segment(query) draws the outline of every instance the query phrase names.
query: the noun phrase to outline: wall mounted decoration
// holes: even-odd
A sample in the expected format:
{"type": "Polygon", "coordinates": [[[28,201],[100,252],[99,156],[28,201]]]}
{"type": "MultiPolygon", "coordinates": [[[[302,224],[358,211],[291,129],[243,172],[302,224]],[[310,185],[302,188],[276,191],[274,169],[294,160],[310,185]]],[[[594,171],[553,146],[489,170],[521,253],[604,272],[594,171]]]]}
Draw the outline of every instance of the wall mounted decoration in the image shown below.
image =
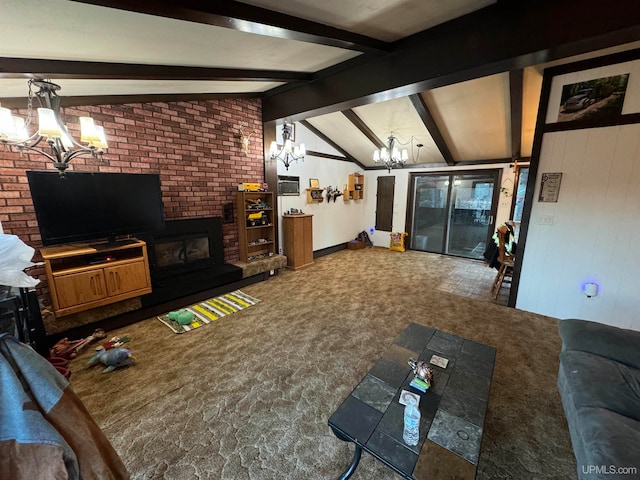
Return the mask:
{"type": "Polygon", "coordinates": [[[621,115],[628,82],[629,74],[610,76],[563,86],[557,121],[563,122],[591,120],[616,117],[621,115]]]}
{"type": "Polygon", "coordinates": [[[542,175],[540,191],[538,199],[539,202],[557,202],[558,200],[559,193],[562,176],[562,173],[543,173],[542,175]]]}
{"type": "Polygon", "coordinates": [[[307,191],[307,203],[322,203],[324,199],[323,194],[324,189],[316,188],[308,188],[307,191]]]}
{"type": "Polygon", "coordinates": [[[239,136],[241,143],[242,149],[245,155],[248,155],[249,142],[250,142],[251,137],[257,133],[258,132],[245,130],[242,128],[240,128],[240,136],[239,136]]]}

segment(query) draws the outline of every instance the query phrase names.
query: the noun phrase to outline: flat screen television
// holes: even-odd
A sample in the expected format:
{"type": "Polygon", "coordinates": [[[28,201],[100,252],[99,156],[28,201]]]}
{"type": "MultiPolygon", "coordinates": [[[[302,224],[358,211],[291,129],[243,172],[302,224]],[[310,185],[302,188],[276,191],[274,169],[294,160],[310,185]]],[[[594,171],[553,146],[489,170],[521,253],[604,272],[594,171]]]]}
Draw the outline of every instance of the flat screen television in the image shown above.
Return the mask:
{"type": "Polygon", "coordinates": [[[164,227],[164,217],[159,174],[102,173],[86,172],[67,172],[64,178],[54,171],[26,171],[43,245],[53,245],[92,240],[107,239],[112,242],[119,236],[139,234],[160,229],[164,227]]]}

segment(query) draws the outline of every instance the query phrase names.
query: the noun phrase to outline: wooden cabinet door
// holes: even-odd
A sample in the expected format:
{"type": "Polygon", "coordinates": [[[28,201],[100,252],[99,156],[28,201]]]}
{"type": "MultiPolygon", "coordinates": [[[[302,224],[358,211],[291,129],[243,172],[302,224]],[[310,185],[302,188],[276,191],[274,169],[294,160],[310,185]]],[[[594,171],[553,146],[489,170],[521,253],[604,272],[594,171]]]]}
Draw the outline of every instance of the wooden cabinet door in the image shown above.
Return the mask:
{"type": "Polygon", "coordinates": [[[312,215],[297,215],[295,216],[284,216],[283,230],[284,242],[284,252],[287,257],[287,266],[295,270],[309,265],[313,263],[312,215]]]}
{"type": "Polygon", "coordinates": [[[312,223],[312,217],[308,216],[303,219],[302,233],[303,241],[302,249],[303,251],[303,264],[306,265],[313,263],[313,246],[312,223]]]}
{"type": "Polygon", "coordinates": [[[101,269],[95,271],[75,273],[55,277],[56,290],[56,294],[58,302],[58,308],[61,309],[96,301],[105,298],[107,294],[104,275],[101,269]]]}
{"type": "Polygon", "coordinates": [[[104,268],[108,296],[114,296],[137,290],[143,289],[148,287],[145,266],[143,261],[113,266],[104,268]]]}

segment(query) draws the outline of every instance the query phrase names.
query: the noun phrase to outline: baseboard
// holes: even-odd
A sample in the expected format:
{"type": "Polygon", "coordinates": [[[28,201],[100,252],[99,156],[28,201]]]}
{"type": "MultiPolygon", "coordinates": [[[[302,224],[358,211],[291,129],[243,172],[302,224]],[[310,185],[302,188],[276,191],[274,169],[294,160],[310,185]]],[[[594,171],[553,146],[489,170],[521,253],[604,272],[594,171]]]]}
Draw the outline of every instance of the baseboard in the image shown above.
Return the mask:
{"type": "Polygon", "coordinates": [[[318,250],[313,252],[313,258],[317,258],[334,253],[347,248],[347,243],[344,243],[318,250]]]}

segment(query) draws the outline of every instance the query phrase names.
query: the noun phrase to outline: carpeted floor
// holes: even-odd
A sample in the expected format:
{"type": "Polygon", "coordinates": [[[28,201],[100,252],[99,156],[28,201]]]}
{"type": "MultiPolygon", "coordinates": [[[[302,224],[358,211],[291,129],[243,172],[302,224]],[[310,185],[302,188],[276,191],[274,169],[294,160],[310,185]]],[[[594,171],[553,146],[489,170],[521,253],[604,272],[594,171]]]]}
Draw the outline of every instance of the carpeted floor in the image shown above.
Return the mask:
{"type": "MultiPolygon", "coordinates": [[[[398,334],[410,322],[420,323],[496,347],[497,355],[478,469],[477,479],[576,479],[576,466],[556,384],[560,343],[555,319],[510,309],[487,300],[476,300],[437,289],[454,265],[452,258],[412,251],[401,253],[377,248],[343,251],[317,259],[314,265],[301,271],[283,271],[267,281],[242,288],[245,293],[261,300],[258,304],[185,335],[176,335],[154,318],[109,333],[129,336],[138,364],[108,374],[82,365],[91,354],[88,350],[72,363],[71,383],[123,459],[133,479],[335,479],[349,463],[354,448],[333,437],[326,420],[398,334]]],[[[400,478],[365,453],[352,479],[370,480],[400,478]]]]}

